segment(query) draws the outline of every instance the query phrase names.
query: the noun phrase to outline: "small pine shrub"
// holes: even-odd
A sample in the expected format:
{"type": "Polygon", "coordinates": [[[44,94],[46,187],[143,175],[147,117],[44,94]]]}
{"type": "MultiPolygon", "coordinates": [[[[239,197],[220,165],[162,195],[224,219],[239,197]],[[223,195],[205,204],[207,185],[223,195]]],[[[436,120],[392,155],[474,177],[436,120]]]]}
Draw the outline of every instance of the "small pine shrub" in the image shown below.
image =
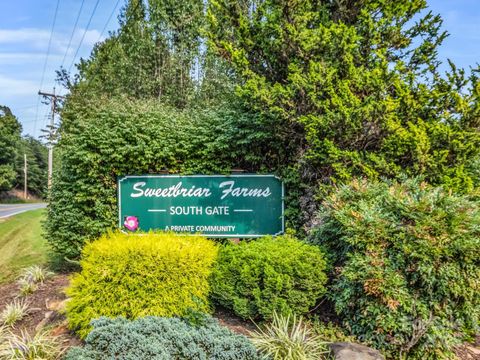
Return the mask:
{"type": "Polygon", "coordinates": [[[258,327],[257,331],[250,334],[253,343],[258,350],[266,359],[279,360],[319,360],[328,358],[328,350],[324,341],[306,324],[305,324],[301,318],[278,315],[274,312],[271,323],[262,328],[258,327]]]}
{"type": "Polygon", "coordinates": [[[280,314],[303,314],[309,311],[325,292],[326,276],[324,272],[326,263],[323,254],[317,247],[306,244],[290,236],[264,237],[250,242],[243,242],[238,245],[228,244],[221,249],[212,280],[213,299],[243,318],[271,318],[275,310],[280,314]]]}
{"type": "Polygon", "coordinates": [[[208,281],[217,255],[217,248],[215,243],[200,236],[185,236],[172,233],[150,233],[141,235],[117,233],[108,234],[84,247],[81,263],[82,271],[74,276],[66,293],[71,297],[66,307],[68,323],[71,328],[77,330],[81,337],[85,337],[90,329],[89,322],[102,316],[113,317],[121,316],[132,319],[149,315],[162,316],[182,316],[192,310],[204,312],[210,311],[208,300],[210,289],[208,281]]]}
{"type": "Polygon", "coordinates": [[[130,321],[123,318],[112,319],[102,318],[92,321],[93,329],[86,338],[86,345],[82,348],[72,348],[67,354],[65,360],[100,360],[119,359],[128,360],[149,359],[168,360],[173,359],[196,360],[255,360],[259,359],[253,346],[245,336],[235,334],[226,328],[219,325],[217,321],[210,317],[206,318],[201,326],[191,326],[184,320],[176,318],[146,317],[130,321]]]}
{"type": "Polygon", "coordinates": [[[449,359],[453,357],[452,347],[464,337],[477,334],[480,315],[480,259],[480,209],[478,201],[468,196],[456,195],[438,188],[433,188],[415,179],[393,184],[375,182],[355,181],[340,188],[323,202],[318,220],[319,226],[313,236],[313,241],[325,248],[332,257],[333,267],[330,297],[347,329],[361,341],[383,350],[388,357],[415,359],[449,359]]]}

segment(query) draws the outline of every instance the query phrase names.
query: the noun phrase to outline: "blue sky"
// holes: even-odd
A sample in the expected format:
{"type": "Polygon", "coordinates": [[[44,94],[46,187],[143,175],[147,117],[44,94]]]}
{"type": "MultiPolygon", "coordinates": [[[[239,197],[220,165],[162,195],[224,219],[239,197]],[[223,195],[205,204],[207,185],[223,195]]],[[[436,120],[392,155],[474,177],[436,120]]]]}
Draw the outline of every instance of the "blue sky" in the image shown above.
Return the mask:
{"type": "MultiPolygon", "coordinates": [[[[36,136],[40,135],[40,129],[46,126],[49,107],[38,102],[38,91],[42,82],[42,76],[57,0],[0,0],[0,104],[9,106],[22,123],[24,132],[36,136]]],[[[83,8],[70,47],[67,52],[68,45],[82,0],[60,0],[57,18],[53,33],[50,52],[47,61],[46,69],[42,86],[43,90],[51,91],[55,83],[55,71],[63,63],[68,68],[72,62],[75,51],[79,48],[76,61],[81,57],[88,57],[94,43],[105,36],[109,30],[114,30],[118,26],[117,15],[125,0],[121,1],[108,25],[107,21],[118,0],[100,0],[84,38],[83,45],[79,47],[80,43],[97,0],[84,0],[83,8]],[[106,25],[106,30],[101,38],[100,34],[106,25]]],[[[458,66],[468,68],[480,62],[480,0],[429,0],[430,9],[444,18],[444,27],[450,34],[439,52],[440,59],[445,60],[450,57],[458,66]]]]}

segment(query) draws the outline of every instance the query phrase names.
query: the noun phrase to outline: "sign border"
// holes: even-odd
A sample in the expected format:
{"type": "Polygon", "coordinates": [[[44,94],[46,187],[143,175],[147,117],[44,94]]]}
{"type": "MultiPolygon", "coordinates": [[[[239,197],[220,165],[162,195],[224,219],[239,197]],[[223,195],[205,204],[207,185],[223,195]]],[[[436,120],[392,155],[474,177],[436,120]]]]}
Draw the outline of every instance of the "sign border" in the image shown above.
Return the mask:
{"type": "Polygon", "coordinates": [[[285,233],[284,203],[285,196],[284,185],[283,181],[277,176],[273,174],[245,174],[215,175],[200,175],[202,174],[186,175],[168,174],[160,175],[149,174],[145,175],[126,175],[117,177],[117,196],[119,228],[122,232],[126,232],[122,229],[121,208],[121,182],[130,178],[164,178],[169,177],[173,178],[194,177],[266,177],[272,177],[278,179],[281,184],[281,206],[282,210],[281,219],[282,226],[281,231],[273,235],[269,234],[262,235],[258,234],[211,234],[213,235],[198,233],[184,233],[190,236],[200,234],[208,238],[257,238],[267,236],[277,236],[285,233]]]}

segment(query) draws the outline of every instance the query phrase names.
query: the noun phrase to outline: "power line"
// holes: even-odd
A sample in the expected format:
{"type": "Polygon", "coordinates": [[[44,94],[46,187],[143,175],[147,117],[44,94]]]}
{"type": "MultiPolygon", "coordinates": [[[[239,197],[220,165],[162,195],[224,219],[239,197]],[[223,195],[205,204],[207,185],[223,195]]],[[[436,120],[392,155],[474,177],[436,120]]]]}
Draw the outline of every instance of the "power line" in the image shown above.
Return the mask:
{"type": "MultiPolygon", "coordinates": [[[[94,72],[94,73],[86,82],[86,86],[88,87],[89,85],[95,78],[98,74],[98,72],[94,72]]],[[[132,13],[135,14],[142,0],[138,0],[140,1],[137,1],[132,13]]],[[[119,36],[115,36],[111,38],[112,42],[112,45],[117,43],[119,40],[119,36]]],[[[113,13],[116,9],[118,5],[118,1],[113,11],[113,13]]],[[[112,15],[110,15],[108,22],[109,22],[112,15]]],[[[125,20],[128,21],[128,20],[129,19],[125,20]]],[[[103,27],[106,28],[106,27],[107,26],[103,27]]],[[[102,32],[104,31],[103,29],[102,32]]]]}
{"type": "Polygon", "coordinates": [[[97,43],[100,42],[101,39],[114,14],[120,2],[120,0],[117,0],[117,1],[104,26],[97,41],[97,43]]]}
{"type": "Polygon", "coordinates": [[[31,108],[36,107],[36,104],[32,104],[32,105],[25,106],[17,108],[15,108],[15,112],[16,111],[24,109],[28,109],[31,108]]]}
{"type": "Polygon", "coordinates": [[[62,61],[61,67],[63,68],[67,55],[71,45],[72,40],[76,30],[80,16],[82,12],[83,7],[85,2],[85,0],[82,0],[81,5],[76,18],[72,32],[69,40],[67,48],[62,61]]]}
{"type": "Polygon", "coordinates": [[[48,132],[49,133],[47,138],[48,140],[48,189],[51,189],[53,170],[53,149],[56,131],[55,126],[55,115],[58,98],[64,98],[55,93],[55,88],[53,88],[53,93],[50,93],[39,91],[38,94],[50,99],[52,108],[51,111],[51,120],[48,132]]]}
{"type": "MultiPolygon", "coordinates": [[[[40,85],[40,89],[42,88],[44,80],[46,69],[51,48],[51,44],[53,36],[54,29],[57,17],[60,0],[57,0],[56,8],[55,9],[53,21],[52,25],[48,44],[47,51],[44,63],[41,80],[40,85]]],[[[37,98],[36,121],[38,118],[38,112],[39,108],[40,96],[38,96],[37,98]]],[[[35,136],[36,128],[36,123],[35,121],[34,127],[33,136],[35,136]]]]}
{"type": "MultiPolygon", "coordinates": [[[[102,37],[111,21],[111,20],[117,9],[119,4],[120,4],[120,0],[117,0],[117,1],[110,14],[96,42],[97,43],[101,41],[102,37]]],[[[83,5],[83,0],[82,2],[82,7],[83,5]]],[[[62,63],[62,68],[63,66],[63,61],[62,63]]],[[[77,20],[78,22],[78,18],[77,16],[77,20]]],[[[65,61],[65,56],[64,59],[65,61]]]]}
{"type": "Polygon", "coordinates": [[[87,32],[90,26],[91,22],[92,19],[95,13],[99,3],[99,0],[97,0],[94,7],[91,15],[88,22],[83,34],[83,35],[79,44],[76,51],[71,63],[69,67],[68,72],[70,72],[72,67],[74,64],[75,60],[82,45],[87,32]]]}

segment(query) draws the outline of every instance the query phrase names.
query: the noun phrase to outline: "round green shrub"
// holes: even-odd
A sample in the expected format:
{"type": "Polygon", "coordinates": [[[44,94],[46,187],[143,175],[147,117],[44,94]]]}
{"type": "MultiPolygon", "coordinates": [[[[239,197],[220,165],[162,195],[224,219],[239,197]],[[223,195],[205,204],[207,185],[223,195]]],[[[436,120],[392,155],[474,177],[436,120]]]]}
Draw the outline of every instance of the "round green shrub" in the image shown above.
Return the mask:
{"type": "Polygon", "coordinates": [[[207,317],[200,326],[195,327],[180,319],[175,318],[146,317],[131,321],[121,318],[113,319],[101,318],[92,322],[93,329],[87,337],[85,347],[72,348],[66,355],[66,360],[108,360],[112,359],[133,360],[145,359],[166,360],[176,359],[193,360],[255,360],[259,359],[253,346],[245,336],[235,334],[226,328],[220,326],[216,320],[207,317]]]}
{"type": "Polygon", "coordinates": [[[329,293],[337,311],[346,326],[358,339],[385,351],[388,357],[415,359],[453,359],[452,347],[466,336],[475,334],[478,330],[480,307],[480,257],[480,209],[477,200],[467,196],[455,195],[440,188],[433,188],[415,179],[391,184],[376,182],[355,181],[340,188],[324,201],[318,220],[320,225],[314,235],[314,241],[324,247],[332,257],[334,271],[331,275],[332,287],[329,293]]]}
{"type": "Polygon", "coordinates": [[[66,307],[69,326],[78,332],[81,337],[85,337],[90,330],[89,322],[102,316],[113,317],[121,316],[131,319],[150,315],[171,317],[184,315],[191,311],[209,312],[210,308],[208,301],[210,289],[208,279],[211,274],[218,250],[215,243],[200,236],[185,236],[172,233],[151,233],[139,235],[119,233],[108,234],[93,242],[86,245],[83,251],[81,263],[82,271],[73,277],[66,294],[71,297],[66,307]]]}
{"type": "Polygon", "coordinates": [[[325,292],[326,276],[324,272],[326,263],[323,254],[317,247],[306,244],[290,236],[280,236],[278,237],[266,237],[250,242],[243,242],[238,245],[228,244],[221,249],[212,278],[212,287],[213,297],[218,303],[244,318],[271,318],[274,311],[280,314],[303,314],[309,311],[325,292]]]}

